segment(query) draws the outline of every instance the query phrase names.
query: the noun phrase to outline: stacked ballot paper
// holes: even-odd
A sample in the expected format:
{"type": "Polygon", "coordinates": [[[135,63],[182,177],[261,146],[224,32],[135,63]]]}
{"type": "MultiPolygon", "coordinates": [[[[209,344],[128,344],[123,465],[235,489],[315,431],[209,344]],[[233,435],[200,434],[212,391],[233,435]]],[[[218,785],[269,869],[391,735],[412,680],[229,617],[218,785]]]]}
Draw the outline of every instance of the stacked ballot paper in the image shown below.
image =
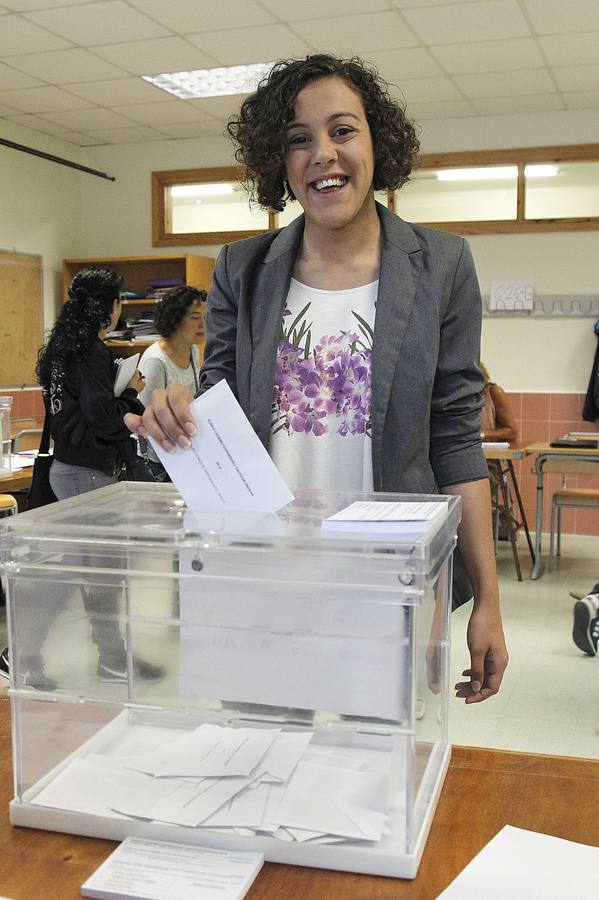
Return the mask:
{"type": "Polygon", "coordinates": [[[389,773],[373,767],[367,751],[310,744],[314,732],[284,732],[279,729],[232,728],[206,724],[173,739],[166,736],[151,751],[129,756],[101,756],[93,754],[72,759],[57,777],[37,794],[32,802],[37,805],[98,815],[138,819],[236,834],[269,836],[285,841],[332,843],[344,841],[378,841],[389,831],[387,812],[389,773]]]}

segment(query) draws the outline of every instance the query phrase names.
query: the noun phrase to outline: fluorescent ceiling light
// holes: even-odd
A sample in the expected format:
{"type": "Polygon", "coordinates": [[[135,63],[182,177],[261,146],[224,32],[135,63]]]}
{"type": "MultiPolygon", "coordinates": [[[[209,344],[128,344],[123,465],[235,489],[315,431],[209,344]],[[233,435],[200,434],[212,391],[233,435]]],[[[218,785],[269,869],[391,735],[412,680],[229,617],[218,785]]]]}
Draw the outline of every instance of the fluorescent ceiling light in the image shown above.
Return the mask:
{"type": "Polygon", "coordinates": [[[175,198],[177,197],[181,198],[200,197],[223,195],[233,193],[234,189],[233,185],[228,183],[209,183],[205,184],[197,184],[177,185],[170,188],[171,197],[175,198]]]}
{"type": "MultiPolygon", "coordinates": [[[[436,173],[437,181],[467,181],[490,180],[515,180],[518,175],[518,166],[489,166],[487,167],[467,168],[440,170],[436,173]]],[[[558,166],[543,164],[541,165],[526,165],[524,170],[526,178],[543,177],[555,177],[558,173],[558,166]]]]}
{"type": "Polygon", "coordinates": [[[250,93],[255,90],[260,80],[271,70],[273,62],[265,63],[214,68],[153,75],[143,75],[143,79],[168,92],[182,99],[186,99],[250,93]]]}

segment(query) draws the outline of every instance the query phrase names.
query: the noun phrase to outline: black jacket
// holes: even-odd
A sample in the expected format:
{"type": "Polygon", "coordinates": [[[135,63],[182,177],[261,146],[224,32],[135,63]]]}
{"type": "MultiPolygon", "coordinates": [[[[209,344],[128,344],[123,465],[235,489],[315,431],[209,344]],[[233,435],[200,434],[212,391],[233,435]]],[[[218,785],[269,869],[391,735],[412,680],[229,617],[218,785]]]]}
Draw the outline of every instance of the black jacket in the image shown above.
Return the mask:
{"type": "Polygon", "coordinates": [[[598,339],[597,347],[592,368],[586,397],[583,409],[583,420],[592,422],[599,418],[599,324],[599,320],[595,327],[598,339]]]}
{"type": "Polygon", "coordinates": [[[134,390],[128,388],[117,398],[114,394],[114,383],[117,367],[109,350],[99,338],[92,345],[85,359],[73,362],[62,376],[52,380],[50,391],[51,433],[54,440],[54,458],[64,463],[96,469],[108,474],[114,474],[124,461],[135,455],[135,445],[122,419],[127,412],[143,413],[143,407],[134,390]]]}

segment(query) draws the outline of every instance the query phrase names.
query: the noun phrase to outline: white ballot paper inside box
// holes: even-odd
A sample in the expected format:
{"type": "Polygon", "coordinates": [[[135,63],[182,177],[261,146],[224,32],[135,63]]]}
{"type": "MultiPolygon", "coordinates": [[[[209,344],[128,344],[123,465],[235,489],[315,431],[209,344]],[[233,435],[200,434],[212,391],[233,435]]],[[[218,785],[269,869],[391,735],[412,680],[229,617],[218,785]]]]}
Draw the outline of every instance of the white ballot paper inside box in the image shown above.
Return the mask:
{"type": "Polygon", "coordinates": [[[198,424],[198,432],[191,440],[191,447],[185,450],[177,446],[172,453],[165,452],[155,440],[149,439],[155,451],[189,508],[200,513],[213,510],[274,512],[293,500],[293,495],[266,451],[234,396],[226,381],[222,380],[191,403],[191,411],[198,424]]]}

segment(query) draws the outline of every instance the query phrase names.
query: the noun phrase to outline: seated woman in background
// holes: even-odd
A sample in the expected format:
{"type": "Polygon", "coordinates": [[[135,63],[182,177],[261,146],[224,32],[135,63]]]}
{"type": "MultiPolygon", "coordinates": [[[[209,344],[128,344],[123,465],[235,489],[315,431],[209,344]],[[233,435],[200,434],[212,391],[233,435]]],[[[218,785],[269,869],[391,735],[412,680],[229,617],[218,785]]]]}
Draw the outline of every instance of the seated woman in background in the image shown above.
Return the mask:
{"type": "Polygon", "coordinates": [[[480,412],[481,432],[481,439],[486,442],[495,442],[504,441],[511,442],[517,440],[518,436],[516,421],[510,406],[508,396],[504,390],[497,384],[491,381],[489,372],[481,361],[480,368],[484,378],[484,385],[482,393],[484,405],[480,412]]]}
{"type": "MultiPolygon", "coordinates": [[[[206,300],[206,292],[183,286],[167,291],[161,301],[156,304],[155,326],[162,339],[149,346],[140,360],[139,367],[146,384],[138,396],[144,406],[149,405],[155,388],[166,388],[172,384],[184,385],[193,397],[198,393],[200,361],[197,344],[203,334],[203,313],[201,306],[206,300]]],[[[169,480],[166,472],[150,446],[141,437],[140,447],[146,456],[151,472],[158,481],[169,480]]]]}

